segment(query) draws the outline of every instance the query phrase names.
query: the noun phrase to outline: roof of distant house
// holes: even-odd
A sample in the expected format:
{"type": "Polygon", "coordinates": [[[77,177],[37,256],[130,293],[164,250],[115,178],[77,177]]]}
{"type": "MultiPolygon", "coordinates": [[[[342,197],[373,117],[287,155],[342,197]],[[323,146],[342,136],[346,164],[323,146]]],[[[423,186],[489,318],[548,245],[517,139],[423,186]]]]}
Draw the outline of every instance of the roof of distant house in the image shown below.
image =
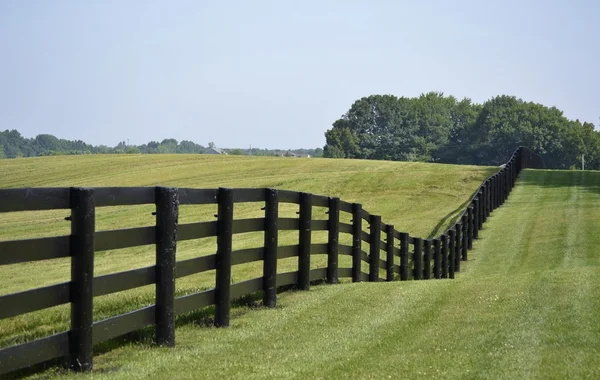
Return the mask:
{"type": "Polygon", "coordinates": [[[213,152],[218,154],[222,154],[224,153],[221,149],[213,147],[214,148],[210,148],[205,152],[208,153],[213,152]]]}

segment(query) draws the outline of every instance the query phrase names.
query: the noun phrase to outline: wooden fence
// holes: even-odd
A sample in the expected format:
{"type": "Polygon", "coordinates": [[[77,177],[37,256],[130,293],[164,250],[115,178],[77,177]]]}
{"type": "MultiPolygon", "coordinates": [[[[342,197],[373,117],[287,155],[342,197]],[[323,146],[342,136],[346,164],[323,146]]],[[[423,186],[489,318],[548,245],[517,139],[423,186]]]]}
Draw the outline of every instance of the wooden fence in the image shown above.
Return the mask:
{"type": "Polygon", "coordinates": [[[215,305],[215,326],[229,326],[231,300],[259,291],[263,291],[263,304],[268,307],[276,306],[278,287],[290,285],[306,290],[314,280],[323,279],[334,285],[341,278],[352,278],[352,282],[380,281],[380,268],[385,270],[385,281],[439,278],[454,278],[484,223],[492,211],[504,203],[523,167],[544,168],[542,160],[526,148],[519,148],[501,170],[484,181],[454,225],[436,238],[428,240],[397,231],[392,225],[382,223],[380,216],[370,214],[358,204],[345,202],[337,198],[284,190],[262,189],[119,188],[48,188],[0,189],[0,212],[63,209],[70,209],[71,235],[0,242],[0,266],[65,257],[71,257],[71,281],[11,294],[0,296],[0,320],[67,303],[71,305],[71,329],[67,331],[0,350],[0,374],[5,374],[56,358],[67,358],[75,371],[92,370],[94,345],[154,324],[156,344],[170,346],[175,344],[175,317],[211,305],[215,305]],[[156,245],[156,262],[154,266],[94,277],[94,252],[145,245],[156,245]],[[93,322],[93,298],[155,283],[155,304],[125,314],[93,322]],[[156,226],[95,232],[95,209],[99,207],[156,204],[156,226]],[[217,254],[176,262],[176,242],[217,236],[217,254]],[[175,279],[216,269],[215,288],[175,298],[175,279]],[[218,204],[217,220],[178,225],[178,209],[179,205],[218,204]],[[231,266],[263,260],[263,276],[231,285],[231,266]],[[234,220],[233,205],[242,202],[265,202],[265,218],[234,220]],[[264,247],[233,251],[232,235],[247,232],[264,232],[264,247]],[[278,246],[278,231],[298,230],[299,245],[278,246]],[[278,259],[298,257],[298,271],[277,274],[278,259]],[[278,212],[280,203],[299,204],[299,218],[280,218],[278,212]],[[311,269],[311,255],[327,254],[327,268],[311,269]],[[328,207],[328,220],[312,220],[312,206],[328,207]],[[312,231],[328,231],[328,243],[314,245],[311,241],[312,231]],[[352,268],[339,268],[338,255],[352,256],[352,268]],[[338,244],[340,233],[352,234],[352,245],[338,244]],[[352,224],[340,222],[340,213],[351,214],[352,224]],[[369,273],[361,272],[362,261],[369,263],[369,273]],[[368,243],[369,252],[362,251],[362,242],[368,243]],[[398,255],[400,265],[393,264],[398,255]],[[368,224],[369,233],[362,230],[368,224]]]}

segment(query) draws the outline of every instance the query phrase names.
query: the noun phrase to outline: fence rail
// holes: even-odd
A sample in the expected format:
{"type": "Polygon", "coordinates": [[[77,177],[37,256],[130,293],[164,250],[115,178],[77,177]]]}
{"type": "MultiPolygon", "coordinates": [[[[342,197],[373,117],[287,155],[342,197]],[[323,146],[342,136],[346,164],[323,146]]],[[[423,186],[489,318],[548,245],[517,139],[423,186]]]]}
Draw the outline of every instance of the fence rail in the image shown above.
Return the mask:
{"type": "Polygon", "coordinates": [[[545,168],[541,158],[522,146],[501,169],[482,183],[455,224],[434,239],[415,238],[382,222],[380,216],[370,214],[359,204],[346,202],[337,198],[277,189],[203,189],[151,187],[119,188],[50,188],[0,189],[0,212],[70,209],[71,235],[0,242],[0,266],[65,257],[71,257],[72,281],[0,296],[0,320],[64,304],[71,303],[71,327],[68,331],[0,350],[0,375],[57,358],[68,357],[72,369],[85,372],[92,369],[94,345],[148,326],[155,326],[155,339],[158,344],[171,346],[175,344],[174,317],[215,304],[215,326],[229,326],[231,300],[259,291],[263,291],[263,304],[270,308],[277,304],[277,287],[293,285],[302,290],[308,290],[312,281],[323,279],[334,285],[341,278],[352,278],[353,282],[394,280],[454,278],[488,216],[506,200],[523,168],[545,168]],[[93,322],[93,302],[96,297],[152,284],[156,287],[155,304],[97,322],[93,322]],[[98,207],[136,205],[154,204],[156,208],[156,226],[95,232],[95,211],[98,207]],[[94,277],[94,253],[102,251],[155,244],[156,265],[94,277]],[[215,270],[215,288],[175,298],[175,279],[211,270],[215,270]],[[176,262],[177,241],[217,237],[217,253],[176,262]],[[178,225],[178,206],[185,205],[217,204],[218,208],[217,220],[178,225]],[[231,284],[231,266],[263,260],[263,277],[231,284]],[[234,220],[233,205],[241,202],[265,202],[265,217],[234,220]],[[247,232],[265,232],[264,247],[233,250],[232,235],[247,232]],[[298,271],[277,274],[277,260],[298,256],[298,271]],[[298,230],[300,244],[285,246],[278,245],[279,231],[298,230]],[[299,218],[280,218],[278,212],[280,203],[299,204],[299,218]],[[310,269],[311,255],[327,254],[327,268],[310,269]],[[311,243],[312,231],[328,231],[328,242],[323,244],[311,243]],[[327,207],[328,220],[312,220],[312,207],[327,207]],[[338,255],[352,256],[352,268],[339,268],[338,255]],[[339,244],[340,233],[352,235],[352,245],[339,244]],[[351,216],[351,224],[340,222],[340,212],[351,216]],[[369,273],[361,272],[362,262],[369,264],[369,273]],[[362,249],[363,241],[369,244],[368,253],[362,249]],[[380,269],[385,270],[385,278],[380,278],[380,269]],[[370,232],[362,230],[366,221],[370,232]],[[393,263],[398,256],[400,265],[393,263]]]}

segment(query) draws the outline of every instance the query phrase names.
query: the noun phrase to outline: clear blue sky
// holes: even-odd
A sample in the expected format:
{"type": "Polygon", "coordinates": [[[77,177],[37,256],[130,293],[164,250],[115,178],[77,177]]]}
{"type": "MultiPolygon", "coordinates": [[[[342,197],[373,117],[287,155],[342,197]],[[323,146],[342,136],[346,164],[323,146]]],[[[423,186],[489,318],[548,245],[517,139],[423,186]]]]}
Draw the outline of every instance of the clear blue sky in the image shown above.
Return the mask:
{"type": "Polygon", "coordinates": [[[132,1],[0,0],[0,130],[17,129],[28,138],[44,132],[60,137],[113,146],[124,139],[136,144],[170,137],[226,147],[295,148],[324,146],[324,132],[359,98],[372,94],[415,96],[433,90],[482,102],[495,95],[506,94],[560,108],[567,117],[600,124],[600,1],[449,1],[325,1],[207,1],[132,1]]]}

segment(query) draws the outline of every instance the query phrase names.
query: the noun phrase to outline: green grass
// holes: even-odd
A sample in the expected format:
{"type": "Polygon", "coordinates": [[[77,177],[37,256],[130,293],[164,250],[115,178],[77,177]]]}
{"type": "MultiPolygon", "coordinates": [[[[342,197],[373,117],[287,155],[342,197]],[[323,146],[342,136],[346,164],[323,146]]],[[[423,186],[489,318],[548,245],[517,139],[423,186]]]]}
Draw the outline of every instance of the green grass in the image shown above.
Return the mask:
{"type": "MultiPolygon", "coordinates": [[[[382,215],[384,222],[394,224],[398,230],[425,237],[438,232],[451,224],[478,185],[498,168],[448,165],[347,160],[304,159],[180,155],[100,156],[54,157],[0,161],[0,187],[97,186],[154,186],[159,185],[202,188],[229,187],[272,187],[336,196],[346,201],[362,203],[364,208],[372,213],[382,215]]],[[[67,330],[69,325],[69,306],[65,305],[0,321],[0,348],[67,330]]],[[[0,295],[68,281],[70,277],[70,259],[59,259],[0,267],[0,274],[4,280],[0,295]]],[[[64,219],[69,210],[0,214],[0,240],[69,234],[71,226],[64,219]]],[[[153,285],[95,298],[94,319],[100,320],[155,303],[153,285]]],[[[95,259],[95,276],[153,265],[155,258],[153,246],[96,253],[95,259]]],[[[98,208],[97,213],[97,231],[154,224],[153,205],[143,206],[98,208]]],[[[215,237],[179,243],[177,253],[178,260],[215,253],[216,247],[215,237]]],[[[214,271],[178,279],[176,285],[178,296],[214,287],[214,271]]],[[[213,220],[217,205],[181,206],[180,223],[213,220]]],[[[234,266],[232,275],[235,282],[262,276],[262,262],[234,266]]],[[[235,235],[234,249],[263,245],[263,233],[235,235]]],[[[260,217],[264,215],[259,202],[235,206],[235,218],[260,217]]],[[[296,271],[297,258],[279,260],[278,272],[296,271]]],[[[280,233],[280,245],[297,244],[297,233],[280,233]]],[[[296,217],[297,205],[281,205],[281,217],[296,217]]],[[[326,266],[326,257],[319,256],[312,260],[313,268],[326,266]]],[[[325,209],[314,208],[313,215],[317,220],[326,218],[325,209]]],[[[326,232],[314,233],[313,242],[326,242],[326,232]]],[[[340,267],[350,267],[350,258],[340,257],[340,267]]],[[[341,243],[350,245],[350,236],[342,236],[341,243]]],[[[341,221],[349,222],[351,216],[344,214],[341,221]]]]}
{"type": "MultiPolygon", "coordinates": [[[[195,324],[184,324],[177,329],[177,347],[173,349],[153,347],[149,344],[128,344],[95,357],[96,378],[341,378],[369,379],[374,378],[558,379],[571,378],[597,378],[600,371],[600,281],[600,255],[598,251],[600,237],[600,172],[525,171],[506,204],[492,214],[462,271],[455,280],[441,280],[317,286],[306,292],[280,293],[278,307],[270,310],[237,307],[229,329],[217,329],[195,324]]],[[[88,377],[53,369],[42,376],[88,377]]]]}

